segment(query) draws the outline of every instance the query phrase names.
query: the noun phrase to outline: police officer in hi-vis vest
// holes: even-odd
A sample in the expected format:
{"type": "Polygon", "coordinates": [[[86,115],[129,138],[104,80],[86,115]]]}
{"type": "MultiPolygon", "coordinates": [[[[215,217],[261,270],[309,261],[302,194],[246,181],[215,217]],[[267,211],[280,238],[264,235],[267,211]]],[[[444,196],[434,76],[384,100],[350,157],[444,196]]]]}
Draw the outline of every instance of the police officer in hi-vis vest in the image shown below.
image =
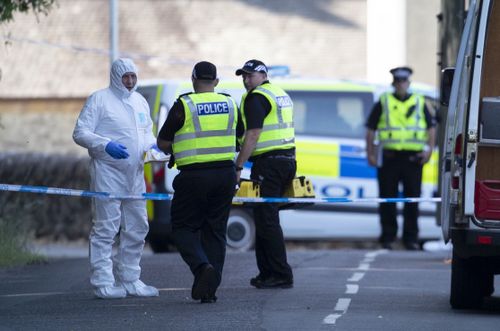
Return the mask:
{"type": "MultiPolygon", "coordinates": [[[[366,123],[367,131],[366,137],[367,155],[369,164],[378,167],[379,198],[393,198],[398,197],[398,188],[400,181],[403,185],[403,197],[419,197],[421,192],[422,172],[423,165],[429,161],[435,145],[435,120],[426,107],[424,97],[417,94],[408,92],[410,83],[409,78],[413,71],[408,67],[398,67],[389,71],[393,76],[394,93],[385,93],[381,95],[380,100],[373,108],[366,123]],[[378,147],[373,143],[378,140],[378,147]]],[[[392,249],[392,245],[396,238],[398,229],[396,203],[380,203],[379,208],[379,213],[382,230],[379,240],[383,248],[392,249]]],[[[404,221],[402,239],[404,247],[408,250],[418,250],[418,203],[405,203],[403,213],[404,221]]]]}
{"type": "MultiPolygon", "coordinates": [[[[167,119],[158,136],[157,144],[162,151],[173,154],[177,167],[180,171],[173,181],[174,194],[171,209],[172,235],[182,257],[189,266],[194,276],[191,296],[195,300],[199,300],[203,303],[216,302],[215,292],[220,283],[226,252],[226,228],[236,184],[236,174],[234,162],[237,136],[238,110],[237,104],[230,96],[213,92],[218,83],[216,66],[208,62],[199,62],[194,67],[192,74],[194,92],[181,95],[169,111],[167,119]]],[[[244,126],[239,120],[241,136],[244,126]]]]}
{"type": "MultiPolygon", "coordinates": [[[[295,139],[293,121],[293,104],[287,93],[282,89],[270,83],[267,78],[267,67],[263,62],[256,60],[251,60],[246,62],[242,68],[236,71],[236,75],[242,75],[244,86],[248,92],[243,96],[240,104],[245,130],[244,140],[236,162],[237,175],[238,181],[243,166],[247,160],[253,161],[250,178],[260,183],[260,192],[263,197],[282,197],[285,189],[291,182],[295,176],[296,171],[295,150],[295,139]]],[[[293,277],[292,270],[287,261],[286,251],[283,234],[279,218],[279,205],[266,203],[254,206],[254,216],[256,231],[255,251],[259,274],[250,280],[250,284],[258,288],[293,288],[293,277]]]]}

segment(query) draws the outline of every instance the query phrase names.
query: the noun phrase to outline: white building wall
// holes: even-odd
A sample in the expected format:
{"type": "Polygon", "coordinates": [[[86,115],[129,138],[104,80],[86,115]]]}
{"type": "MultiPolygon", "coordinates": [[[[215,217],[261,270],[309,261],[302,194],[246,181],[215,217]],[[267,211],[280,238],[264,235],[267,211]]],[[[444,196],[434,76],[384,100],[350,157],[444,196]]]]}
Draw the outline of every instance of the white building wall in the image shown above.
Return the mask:
{"type": "Polygon", "coordinates": [[[391,68],[407,64],[406,41],[406,0],[367,0],[367,55],[366,59],[367,67],[367,80],[377,82],[391,82],[391,77],[389,71],[391,68]]]}

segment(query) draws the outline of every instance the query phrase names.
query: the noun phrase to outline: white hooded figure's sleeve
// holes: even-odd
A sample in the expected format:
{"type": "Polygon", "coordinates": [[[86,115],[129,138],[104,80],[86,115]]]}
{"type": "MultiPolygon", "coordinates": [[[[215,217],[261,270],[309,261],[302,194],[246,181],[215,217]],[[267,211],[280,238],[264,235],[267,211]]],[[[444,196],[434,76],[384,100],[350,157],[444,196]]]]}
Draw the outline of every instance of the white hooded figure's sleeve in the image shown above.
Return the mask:
{"type": "Polygon", "coordinates": [[[97,125],[98,125],[100,116],[100,108],[97,103],[95,93],[89,97],[78,118],[73,133],[73,140],[79,145],[87,149],[92,156],[103,152],[106,146],[110,141],[110,139],[102,136],[95,133],[97,125]]]}

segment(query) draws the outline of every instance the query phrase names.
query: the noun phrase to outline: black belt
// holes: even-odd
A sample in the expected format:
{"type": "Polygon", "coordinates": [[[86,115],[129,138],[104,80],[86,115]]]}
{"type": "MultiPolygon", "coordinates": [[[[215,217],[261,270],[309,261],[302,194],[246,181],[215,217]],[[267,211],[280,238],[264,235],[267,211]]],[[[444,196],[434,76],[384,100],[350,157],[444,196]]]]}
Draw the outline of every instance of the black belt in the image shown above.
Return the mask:
{"type": "Polygon", "coordinates": [[[397,156],[413,156],[417,154],[422,152],[423,151],[405,150],[398,150],[384,149],[383,151],[383,155],[386,156],[392,157],[397,156]]]}
{"type": "Polygon", "coordinates": [[[264,156],[261,158],[281,159],[293,159],[291,160],[295,159],[295,155],[283,155],[277,154],[279,155],[274,155],[264,156]]]}

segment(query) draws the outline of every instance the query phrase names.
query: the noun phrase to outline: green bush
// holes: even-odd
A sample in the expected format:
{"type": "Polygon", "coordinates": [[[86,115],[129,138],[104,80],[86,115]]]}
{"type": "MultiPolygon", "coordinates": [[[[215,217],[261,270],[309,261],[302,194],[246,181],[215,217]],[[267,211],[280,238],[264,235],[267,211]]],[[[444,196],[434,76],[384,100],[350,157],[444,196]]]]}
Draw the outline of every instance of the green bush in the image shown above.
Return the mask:
{"type": "Polygon", "coordinates": [[[3,216],[0,220],[0,267],[37,263],[44,261],[44,258],[38,255],[31,253],[27,247],[27,244],[29,236],[26,226],[21,225],[19,221],[13,218],[3,216]]]}
{"type": "MultiPolygon", "coordinates": [[[[20,192],[12,192],[0,191],[0,266],[16,265],[43,261],[43,258],[30,252],[29,246],[34,239],[41,239],[50,241],[79,239],[87,235],[91,224],[90,219],[90,199],[84,198],[57,196],[20,192]]],[[[10,153],[0,153],[0,183],[23,185],[49,186],[85,189],[88,184],[88,159],[64,155],[57,155],[10,153]]]]}

